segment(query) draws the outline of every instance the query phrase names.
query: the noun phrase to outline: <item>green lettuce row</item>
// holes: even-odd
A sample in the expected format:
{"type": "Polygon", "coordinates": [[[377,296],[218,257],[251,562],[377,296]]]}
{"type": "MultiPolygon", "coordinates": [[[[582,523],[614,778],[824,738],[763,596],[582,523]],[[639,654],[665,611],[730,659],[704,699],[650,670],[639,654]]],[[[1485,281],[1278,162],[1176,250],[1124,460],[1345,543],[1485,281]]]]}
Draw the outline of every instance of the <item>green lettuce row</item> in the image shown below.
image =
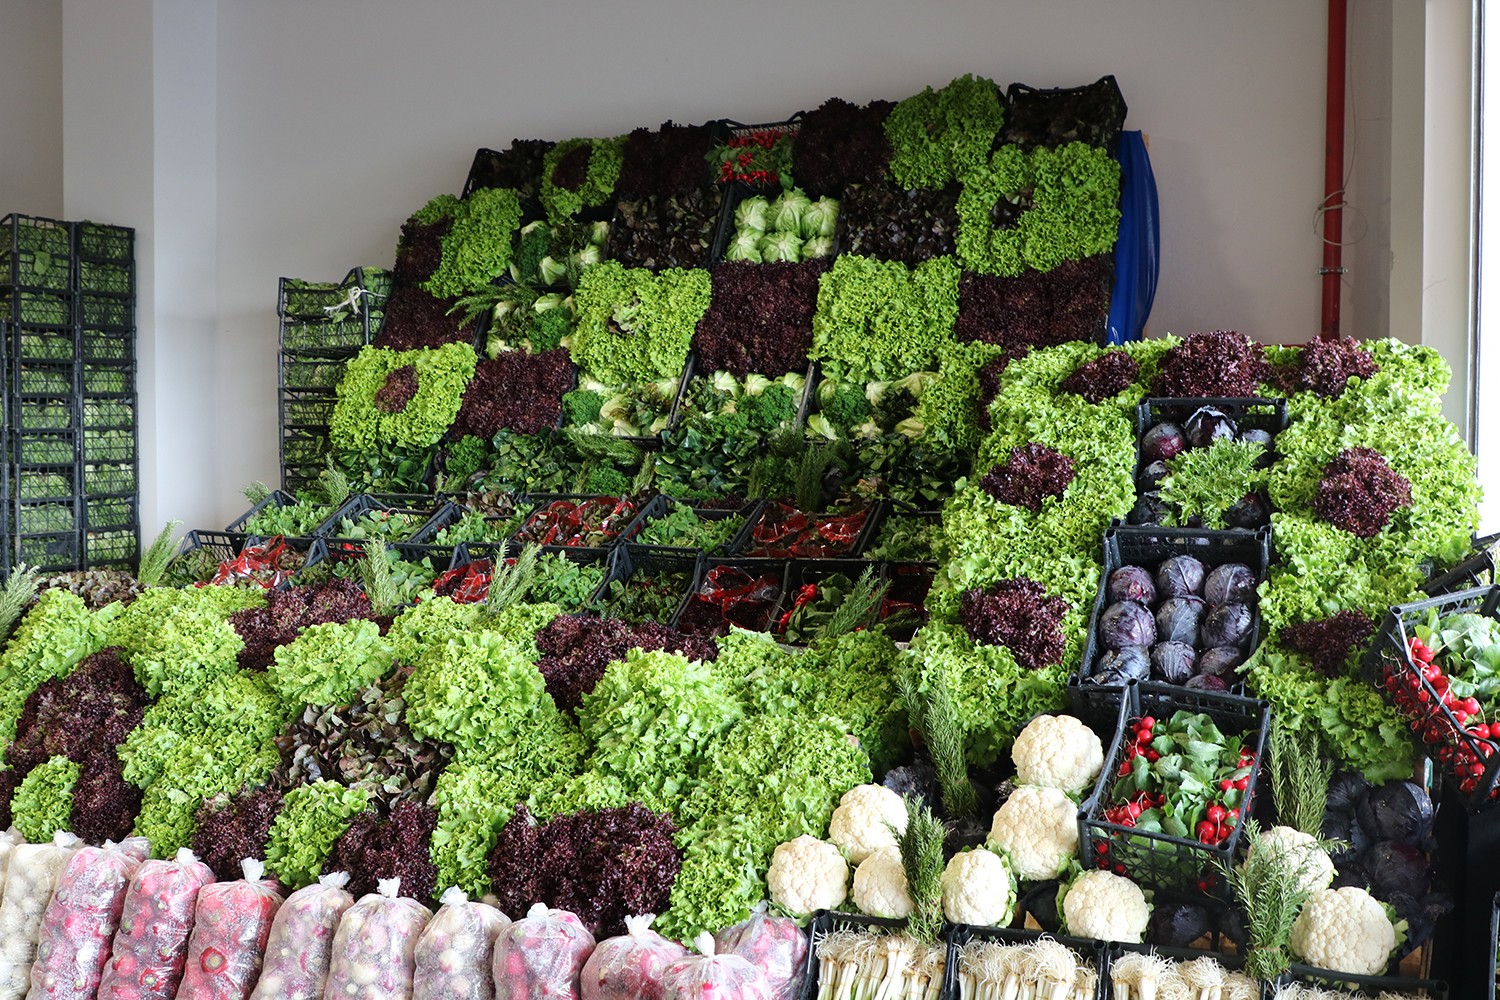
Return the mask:
{"type": "Polygon", "coordinates": [[[62,589],[49,589],[40,595],[36,603],[19,623],[0,657],[0,744],[12,742],[26,700],[40,684],[55,677],[66,677],[78,663],[107,645],[110,624],[122,608],[116,603],[98,612],[90,612],[82,599],[62,589]]]}
{"type": "Polygon", "coordinates": [[[452,298],[479,291],[508,272],[515,235],[521,219],[521,207],[515,191],[503,188],[479,189],[454,206],[452,227],[442,240],[440,265],[422,287],[438,298],[452,298]]]}
{"type": "Polygon", "coordinates": [[[585,269],[574,297],[578,323],[569,344],[572,358],[586,376],[610,386],[638,385],[680,376],[696,326],[710,303],[711,285],[707,270],[670,268],[656,275],[646,269],[629,269],[616,261],[607,261],[585,269]]]}
{"type": "Polygon", "coordinates": [[[930,87],[896,105],[883,125],[892,147],[890,173],[893,180],[905,189],[938,188],[962,179],[982,164],[1004,119],[997,86],[989,79],[966,74],[936,92],[930,87]]]}
{"type": "Polygon", "coordinates": [[[471,345],[454,342],[437,348],[399,351],[368,346],[348,362],[337,388],[337,399],[328,432],[335,449],[348,452],[375,452],[382,446],[418,449],[435,445],[456,417],[464,392],[478,361],[471,345]],[[398,412],[385,413],[377,405],[376,397],[390,374],[409,365],[415,369],[417,387],[415,393],[398,412]]]}
{"type": "Polygon", "coordinates": [[[72,795],[81,767],[65,756],[54,756],[46,762],[32,769],[15,791],[11,804],[13,822],[27,842],[37,844],[50,842],[56,831],[71,831],[72,795]]]}
{"type": "Polygon", "coordinates": [[[810,356],[823,362],[826,375],[836,381],[893,381],[915,372],[935,369],[940,356],[955,343],[953,330],[958,312],[959,265],[949,256],[937,257],[911,268],[898,261],[884,261],[848,254],[837,257],[831,269],[820,276],[817,308],[813,320],[813,344],[810,356]]]}
{"type": "Polygon", "coordinates": [[[266,870],[290,889],[300,888],[316,881],[336,841],[348,828],[353,818],[368,807],[368,792],[361,788],[348,788],[334,781],[321,780],[289,790],[285,796],[281,810],[272,823],[265,856],[266,870]]]}

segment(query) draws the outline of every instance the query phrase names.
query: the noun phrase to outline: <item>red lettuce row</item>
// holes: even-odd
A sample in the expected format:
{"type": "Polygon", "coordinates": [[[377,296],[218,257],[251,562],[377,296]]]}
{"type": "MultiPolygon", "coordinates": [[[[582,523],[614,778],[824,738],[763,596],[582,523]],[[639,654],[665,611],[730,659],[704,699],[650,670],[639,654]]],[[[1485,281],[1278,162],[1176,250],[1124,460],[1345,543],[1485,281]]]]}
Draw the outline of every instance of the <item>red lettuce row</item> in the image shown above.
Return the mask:
{"type": "Polygon", "coordinates": [[[804,189],[823,195],[838,195],[846,184],[883,179],[892,155],[891,145],[884,128],[885,121],[894,106],[893,102],[878,100],[861,107],[838,98],[831,98],[818,108],[804,115],[792,152],[793,175],[804,189]]]}
{"type": "Polygon", "coordinates": [[[408,801],[395,806],[385,818],[376,809],[355,816],[347,829],[336,841],[323,867],[324,874],[341,871],[351,874],[347,889],[358,898],[376,891],[378,880],[400,878],[400,894],[423,902],[437,895],[437,870],[429,858],[428,845],[437,822],[437,813],[431,806],[408,801]]]}
{"type": "Polygon", "coordinates": [[[472,322],[464,323],[459,315],[448,315],[456,300],[436,298],[416,285],[398,285],[387,300],[383,327],[374,341],[374,346],[396,350],[438,347],[448,343],[472,343],[476,331],[472,322]]]}
{"type": "Polygon", "coordinates": [[[1162,358],[1157,376],[1152,385],[1152,395],[1162,397],[1223,397],[1234,398],[1255,396],[1270,372],[1261,346],[1231,330],[1190,334],[1182,343],[1170,349],[1162,358]]]}
{"type": "Polygon", "coordinates": [[[1018,277],[1004,277],[966,272],[961,280],[959,312],[954,334],[960,342],[980,341],[1001,346],[1010,354],[1024,354],[1029,349],[1094,338],[1108,313],[1111,291],[1112,257],[1108,254],[1065,262],[1049,272],[1030,271],[1018,277]]]}
{"type": "Polygon", "coordinates": [[[283,793],[278,787],[267,786],[257,789],[243,789],[233,796],[218,795],[205,801],[198,809],[192,847],[198,858],[210,867],[221,881],[239,877],[241,859],[248,857],[264,857],[272,823],[282,807],[283,793]]]}
{"type": "Polygon", "coordinates": [[[975,642],[1005,647],[1010,650],[1017,664],[1024,669],[1035,670],[1062,663],[1066,643],[1062,629],[1062,620],[1069,610],[1068,602],[1060,597],[1050,596],[1041,584],[1026,578],[1001,580],[987,589],[972,588],[962,593],[960,601],[960,619],[966,632],[975,642]]]}
{"type": "Polygon", "coordinates": [[[697,370],[703,376],[722,369],[742,378],[751,372],[773,377],[806,370],[812,342],[812,324],[817,305],[820,275],[828,269],[826,259],[799,263],[771,263],[727,262],[712,270],[712,299],[695,332],[692,345],[698,350],[697,370]]]}
{"type": "Polygon", "coordinates": [[[503,429],[531,435],[558,425],[562,415],[562,397],[572,387],[575,372],[566,349],[557,349],[534,355],[508,351],[492,359],[481,359],[466,389],[451,431],[454,438],[473,435],[487,441],[503,429]]]}
{"type": "Polygon", "coordinates": [[[678,196],[712,184],[714,178],[706,158],[711,146],[711,129],[705,125],[696,126],[678,125],[668,120],[656,131],[640,128],[629,133],[624,142],[620,172],[615,187],[615,194],[623,200],[678,196]]]}
{"type": "Polygon", "coordinates": [[[542,656],[537,665],[545,680],[548,692],[559,709],[570,713],[575,712],[583,696],[592,691],[611,662],[623,659],[630,649],[676,652],[692,660],[710,661],[718,656],[718,646],[712,639],[686,635],[657,622],[632,626],[620,620],[578,614],[560,616],[536,633],[536,642],[542,656]]]}

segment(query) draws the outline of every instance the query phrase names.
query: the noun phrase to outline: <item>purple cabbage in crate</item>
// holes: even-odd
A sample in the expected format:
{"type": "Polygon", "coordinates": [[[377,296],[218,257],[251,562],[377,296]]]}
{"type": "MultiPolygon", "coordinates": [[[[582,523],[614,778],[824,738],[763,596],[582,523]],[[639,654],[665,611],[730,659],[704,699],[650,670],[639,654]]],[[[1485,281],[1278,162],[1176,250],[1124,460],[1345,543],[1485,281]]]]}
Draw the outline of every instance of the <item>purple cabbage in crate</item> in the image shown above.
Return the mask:
{"type": "Polygon", "coordinates": [[[1201,595],[1206,572],[1203,563],[1194,557],[1186,555],[1178,555],[1163,561],[1157,568],[1155,579],[1158,594],[1166,597],[1189,596],[1201,595]]]}
{"type": "Polygon", "coordinates": [[[1250,428],[1240,432],[1239,437],[1240,441],[1248,443],[1260,444],[1269,452],[1274,443],[1274,436],[1267,430],[1256,428],[1250,428]]]}
{"type": "Polygon", "coordinates": [[[1150,656],[1147,647],[1139,645],[1128,645],[1116,650],[1109,650],[1099,657],[1094,673],[1087,679],[1093,683],[1106,684],[1124,684],[1131,680],[1145,680],[1150,676],[1151,670],[1150,656]]]}
{"type": "Polygon", "coordinates": [[[1434,816],[1432,799],[1421,787],[1411,782],[1393,781],[1373,788],[1356,802],[1356,818],[1374,839],[1415,843],[1424,839],[1431,831],[1434,816]]]}
{"type": "Polygon", "coordinates": [[[1112,602],[1135,601],[1143,605],[1149,605],[1155,602],[1156,594],[1154,582],[1148,570],[1138,566],[1124,566],[1115,570],[1109,577],[1107,588],[1108,599],[1112,602]]]}
{"type": "Polygon", "coordinates": [[[1100,639],[1106,647],[1112,650],[1119,650],[1126,646],[1149,646],[1156,642],[1156,625],[1151,613],[1144,605],[1131,601],[1122,601],[1111,605],[1102,613],[1099,624],[1100,639]]]}
{"type": "Polygon", "coordinates": [[[1189,678],[1183,685],[1186,689],[1222,692],[1229,690],[1229,684],[1225,679],[1212,675],[1199,673],[1189,678]]]}
{"type": "Polygon", "coordinates": [[[1371,880],[1371,893],[1384,900],[1399,893],[1419,898],[1427,892],[1431,881],[1431,872],[1426,855],[1415,845],[1385,839],[1374,844],[1366,851],[1362,860],[1371,880]]]}
{"type": "Polygon", "coordinates": [[[1244,602],[1255,595],[1257,585],[1255,575],[1247,564],[1239,563],[1226,563],[1215,568],[1207,574],[1204,584],[1203,597],[1210,605],[1219,605],[1237,602],[1244,602]]]}
{"type": "Polygon", "coordinates": [[[1134,525],[1151,524],[1160,524],[1168,512],[1168,506],[1161,498],[1159,492],[1147,492],[1139,496],[1136,503],[1128,515],[1127,522],[1134,525]]]}
{"type": "Polygon", "coordinates": [[[1232,528],[1257,529],[1270,523],[1270,507],[1265,497],[1259,493],[1253,492],[1247,494],[1227,510],[1224,515],[1226,523],[1232,528]]]}
{"type": "Polygon", "coordinates": [[[1196,657],[1194,648],[1187,643],[1167,641],[1159,643],[1152,648],[1151,655],[1152,677],[1173,684],[1183,685],[1193,676],[1196,657]]]}
{"type": "Polygon", "coordinates": [[[1200,675],[1212,676],[1227,680],[1232,677],[1235,671],[1244,661],[1244,655],[1237,647],[1217,646],[1205,650],[1198,659],[1197,670],[1200,675]]]}
{"type": "Polygon", "coordinates": [[[1140,444],[1140,450],[1142,457],[1146,462],[1165,461],[1186,450],[1188,444],[1181,428],[1171,422],[1163,422],[1153,426],[1143,435],[1140,444]]]}
{"type": "Polygon", "coordinates": [[[1136,487],[1139,494],[1158,490],[1163,480],[1169,475],[1170,471],[1164,461],[1154,461],[1144,467],[1137,479],[1136,487]]]}
{"type": "Polygon", "coordinates": [[[1218,440],[1225,439],[1233,440],[1236,436],[1238,429],[1234,421],[1220,409],[1210,406],[1204,406],[1195,411],[1184,426],[1184,435],[1190,447],[1197,448],[1208,447],[1218,440]]]}
{"type": "Polygon", "coordinates": [[[1249,641],[1253,618],[1250,607],[1243,603],[1237,602],[1213,607],[1202,620],[1199,637],[1204,647],[1226,646],[1241,646],[1249,641]]]}
{"type": "Polygon", "coordinates": [[[1159,641],[1183,643],[1190,646],[1194,644],[1198,636],[1200,620],[1204,612],[1204,602],[1199,598],[1191,596],[1171,597],[1159,604],[1155,614],[1156,633],[1159,641]]]}

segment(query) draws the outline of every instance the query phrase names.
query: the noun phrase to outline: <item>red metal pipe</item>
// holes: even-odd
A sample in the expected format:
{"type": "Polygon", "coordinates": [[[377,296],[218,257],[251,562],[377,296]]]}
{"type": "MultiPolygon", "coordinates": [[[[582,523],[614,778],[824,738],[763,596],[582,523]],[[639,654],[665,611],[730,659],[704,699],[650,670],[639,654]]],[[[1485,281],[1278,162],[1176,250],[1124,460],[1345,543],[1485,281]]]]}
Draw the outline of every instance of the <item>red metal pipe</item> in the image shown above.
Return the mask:
{"type": "Polygon", "coordinates": [[[1340,319],[1342,264],[1342,206],[1344,199],[1345,88],[1347,47],[1347,0],[1328,0],[1328,40],[1326,102],[1325,195],[1322,204],[1322,227],[1323,251],[1320,271],[1322,287],[1321,336],[1333,338],[1341,336],[1340,319]]]}

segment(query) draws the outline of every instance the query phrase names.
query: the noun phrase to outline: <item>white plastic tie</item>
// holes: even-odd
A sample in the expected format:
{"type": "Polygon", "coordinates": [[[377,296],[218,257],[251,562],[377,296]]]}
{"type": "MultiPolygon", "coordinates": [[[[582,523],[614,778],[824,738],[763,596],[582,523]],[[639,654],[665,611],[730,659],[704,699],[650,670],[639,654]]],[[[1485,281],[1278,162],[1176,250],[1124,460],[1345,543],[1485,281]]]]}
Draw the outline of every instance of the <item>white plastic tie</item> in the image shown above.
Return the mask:
{"type": "Polygon", "coordinates": [[[549,910],[548,906],[544,903],[539,903],[532,904],[527,913],[527,919],[535,919],[544,917],[548,914],[549,910]]]}
{"type": "Polygon", "coordinates": [[[629,915],[624,918],[627,934],[632,937],[640,937],[650,932],[651,925],[655,918],[655,914],[648,913],[640,915],[629,915]]]}
{"type": "Polygon", "coordinates": [[[466,904],[469,898],[467,894],[461,887],[455,886],[451,886],[442,893],[439,901],[442,906],[460,906],[466,904]]]}
{"type": "Polygon", "coordinates": [[[195,864],[198,860],[196,855],[190,848],[184,847],[178,849],[173,859],[177,864],[184,865],[188,865],[195,864]]]}
{"type": "Polygon", "coordinates": [[[706,958],[711,958],[715,956],[716,945],[713,935],[706,930],[695,937],[693,943],[695,948],[706,958]]]}
{"type": "Polygon", "coordinates": [[[379,894],[388,898],[396,898],[399,894],[401,879],[397,878],[377,880],[377,890],[379,894]]]}
{"type": "Polygon", "coordinates": [[[332,889],[344,889],[350,880],[350,876],[348,872],[339,871],[319,876],[318,881],[320,886],[332,889]]]}
{"type": "Polygon", "coordinates": [[[244,880],[252,883],[260,881],[264,875],[265,865],[263,861],[255,858],[246,858],[241,860],[241,869],[244,880]]]}

